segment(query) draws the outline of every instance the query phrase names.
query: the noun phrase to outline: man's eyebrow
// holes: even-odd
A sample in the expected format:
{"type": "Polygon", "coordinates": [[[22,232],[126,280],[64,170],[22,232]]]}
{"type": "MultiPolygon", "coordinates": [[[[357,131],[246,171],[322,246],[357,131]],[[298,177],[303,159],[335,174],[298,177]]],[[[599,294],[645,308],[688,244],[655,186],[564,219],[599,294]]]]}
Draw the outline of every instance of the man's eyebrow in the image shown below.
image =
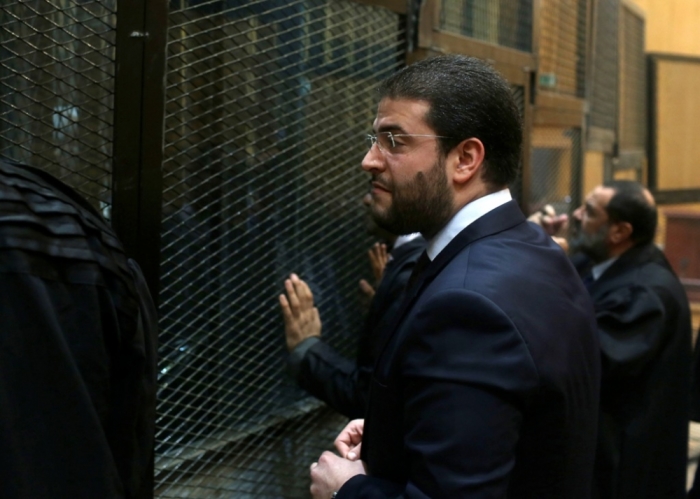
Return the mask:
{"type": "Polygon", "coordinates": [[[405,134],[407,132],[400,125],[394,124],[385,124],[376,129],[375,133],[384,133],[388,132],[405,134]]]}

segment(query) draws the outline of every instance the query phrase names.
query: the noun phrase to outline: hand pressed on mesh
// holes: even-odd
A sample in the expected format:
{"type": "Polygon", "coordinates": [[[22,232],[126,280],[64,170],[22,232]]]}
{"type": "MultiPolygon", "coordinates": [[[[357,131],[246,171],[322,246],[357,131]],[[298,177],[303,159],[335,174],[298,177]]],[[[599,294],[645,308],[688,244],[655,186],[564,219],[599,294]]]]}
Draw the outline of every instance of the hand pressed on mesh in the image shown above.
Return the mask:
{"type": "Polygon", "coordinates": [[[380,243],[376,243],[367,251],[375,280],[375,284],[378,285],[383,276],[384,270],[389,259],[389,256],[386,244],[380,243]]]}
{"type": "Polygon", "coordinates": [[[313,304],[313,295],[308,285],[295,274],[291,274],[289,279],[284,281],[286,294],[279,295],[279,300],[285,325],[285,334],[287,346],[290,351],[307,338],[321,335],[321,322],[318,310],[313,304]]]}

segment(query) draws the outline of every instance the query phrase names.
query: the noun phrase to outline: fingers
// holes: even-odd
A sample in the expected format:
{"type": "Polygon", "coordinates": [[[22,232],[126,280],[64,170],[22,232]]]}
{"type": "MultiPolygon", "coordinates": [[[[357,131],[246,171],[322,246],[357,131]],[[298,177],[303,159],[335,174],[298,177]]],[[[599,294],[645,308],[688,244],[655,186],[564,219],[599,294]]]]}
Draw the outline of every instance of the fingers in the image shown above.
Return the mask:
{"type": "Polygon", "coordinates": [[[372,269],[376,282],[379,282],[383,274],[384,268],[388,260],[388,255],[386,245],[379,243],[375,243],[370,249],[368,253],[372,269]]]}
{"type": "Polygon", "coordinates": [[[364,419],[358,419],[350,422],[346,426],[340,433],[334,442],[334,446],[342,457],[348,458],[350,452],[355,452],[357,458],[359,455],[359,446],[361,445],[364,426],[364,419]]]}
{"type": "MultiPolygon", "coordinates": [[[[293,273],[284,283],[290,313],[295,316],[298,316],[301,311],[309,309],[313,307],[313,294],[309,286],[295,274],[293,273]]],[[[280,302],[284,310],[285,307],[280,298],[280,302]]]]}
{"type": "Polygon", "coordinates": [[[361,454],[361,448],[362,444],[361,443],[356,446],[350,450],[348,452],[346,456],[345,456],[348,460],[355,461],[359,459],[361,454]]]}
{"type": "Polygon", "coordinates": [[[371,299],[375,294],[375,290],[365,279],[361,279],[359,282],[360,289],[367,297],[371,299]]]}
{"type": "MultiPolygon", "coordinates": [[[[299,312],[300,305],[300,301],[296,291],[295,286],[291,278],[284,281],[284,285],[290,310],[293,316],[297,316],[299,312]]],[[[291,275],[294,276],[294,274],[291,275]]]]}
{"type": "Polygon", "coordinates": [[[295,274],[291,274],[290,279],[294,286],[295,291],[297,295],[301,306],[305,308],[311,308],[313,305],[313,294],[310,288],[306,282],[302,280],[295,274]]]}
{"type": "Polygon", "coordinates": [[[280,305],[282,312],[285,323],[292,319],[292,314],[289,302],[284,294],[279,294],[279,298],[280,305]]]}

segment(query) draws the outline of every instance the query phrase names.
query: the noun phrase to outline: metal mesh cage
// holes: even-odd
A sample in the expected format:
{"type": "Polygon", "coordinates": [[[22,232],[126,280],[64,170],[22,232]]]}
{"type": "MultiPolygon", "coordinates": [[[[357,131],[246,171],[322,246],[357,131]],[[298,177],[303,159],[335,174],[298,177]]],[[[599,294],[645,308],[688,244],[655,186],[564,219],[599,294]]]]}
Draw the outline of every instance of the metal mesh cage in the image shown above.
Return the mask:
{"type": "Polygon", "coordinates": [[[644,151],[647,138],[646,124],[647,120],[646,99],[647,75],[644,42],[644,19],[628,8],[623,8],[621,12],[620,77],[621,79],[619,143],[621,150],[635,150],[644,151]]]}
{"type": "Polygon", "coordinates": [[[322,318],[324,337],[341,352],[351,357],[363,314],[356,281],[370,272],[365,260],[369,241],[363,228],[361,198],[368,184],[360,169],[364,140],[374,118],[376,83],[396,70],[403,59],[403,34],[399,16],[386,10],[341,0],[252,1],[244,2],[181,0],[171,2],[167,71],[161,285],[160,383],[156,459],[156,495],[160,497],[308,497],[308,464],[330,445],[345,420],[301,392],[284,372],[285,349],[277,297],[285,277],[293,271],[309,282],[322,318]]]}
{"type": "Polygon", "coordinates": [[[440,26],[443,30],[474,38],[483,41],[526,52],[532,52],[532,0],[443,0],[440,11],[440,26]]]}
{"type": "Polygon", "coordinates": [[[561,94],[584,98],[586,59],[586,32],[587,0],[543,0],[539,14],[540,24],[539,55],[539,85],[540,89],[561,94]]]}
{"type": "Polygon", "coordinates": [[[44,169],[78,190],[108,217],[111,198],[112,132],[116,9],[116,1],[51,0],[5,1],[0,10],[0,155],[44,169]]]}
{"type": "Polygon", "coordinates": [[[592,86],[590,96],[590,125],[596,127],[608,130],[617,130],[618,92],[618,38],[619,0],[594,0],[594,13],[593,36],[594,43],[593,54],[592,86]]]}
{"type": "Polygon", "coordinates": [[[547,204],[551,204],[558,213],[568,213],[579,205],[581,194],[581,134],[580,129],[572,128],[550,127],[533,127],[531,164],[532,174],[532,183],[530,189],[531,206],[528,207],[530,213],[537,211],[547,204]]]}

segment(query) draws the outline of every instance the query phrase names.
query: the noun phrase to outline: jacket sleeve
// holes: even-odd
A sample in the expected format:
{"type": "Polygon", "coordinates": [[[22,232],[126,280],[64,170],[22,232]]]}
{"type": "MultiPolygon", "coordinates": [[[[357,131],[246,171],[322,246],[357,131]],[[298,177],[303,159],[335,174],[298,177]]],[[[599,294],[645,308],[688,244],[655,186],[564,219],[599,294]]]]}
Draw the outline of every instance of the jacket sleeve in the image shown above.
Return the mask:
{"type": "Polygon", "coordinates": [[[660,295],[646,285],[633,285],[614,290],[596,302],[596,318],[598,326],[603,366],[603,379],[609,380],[636,376],[651,361],[655,359],[664,342],[664,331],[668,328],[665,324],[667,312],[660,295]]]}
{"type": "Polygon", "coordinates": [[[385,276],[377,291],[366,322],[358,340],[358,354],[356,362],[344,357],[322,340],[315,340],[306,345],[301,343],[300,358],[294,359],[294,351],[289,359],[290,369],[299,386],[337,411],[351,419],[364,417],[367,403],[372,370],[377,352],[377,346],[383,332],[391,323],[391,319],[398,310],[404,289],[417,259],[422,250],[422,245],[412,249],[399,259],[389,263],[385,272],[385,276]]]}
{"type": "Polygon", "coordinates": [[[442,293],[427,302],[413,315],[409,333],[402,346],[403,354],[398,362],[400,386],[391,388],[395,392],[400,392],[403,420],[396,423],[402,425],[403,446],[408,457],[406,484],[397,484],[371,476],[357,476],[347,482],[339,491],[338,498],[443,498],[460,497],[479,498],[506,497],[510,475],[513,468],[526,395],[538,386],[538,375],[533,361],[521,336],[504,312],[482,295],[456,290],[442,293]]]}
{"type": "Polygon", "coordinates": [[[363,417],[366,405],[368,388],[367,384],[371,371],[368,367],[363,367],[341,355],[337,351],[322,340],[318,340],[308,349],[301,360],[296,378],[299,386],[317,398],[325,402],[336,411],[352,419],[363,417]]]}

